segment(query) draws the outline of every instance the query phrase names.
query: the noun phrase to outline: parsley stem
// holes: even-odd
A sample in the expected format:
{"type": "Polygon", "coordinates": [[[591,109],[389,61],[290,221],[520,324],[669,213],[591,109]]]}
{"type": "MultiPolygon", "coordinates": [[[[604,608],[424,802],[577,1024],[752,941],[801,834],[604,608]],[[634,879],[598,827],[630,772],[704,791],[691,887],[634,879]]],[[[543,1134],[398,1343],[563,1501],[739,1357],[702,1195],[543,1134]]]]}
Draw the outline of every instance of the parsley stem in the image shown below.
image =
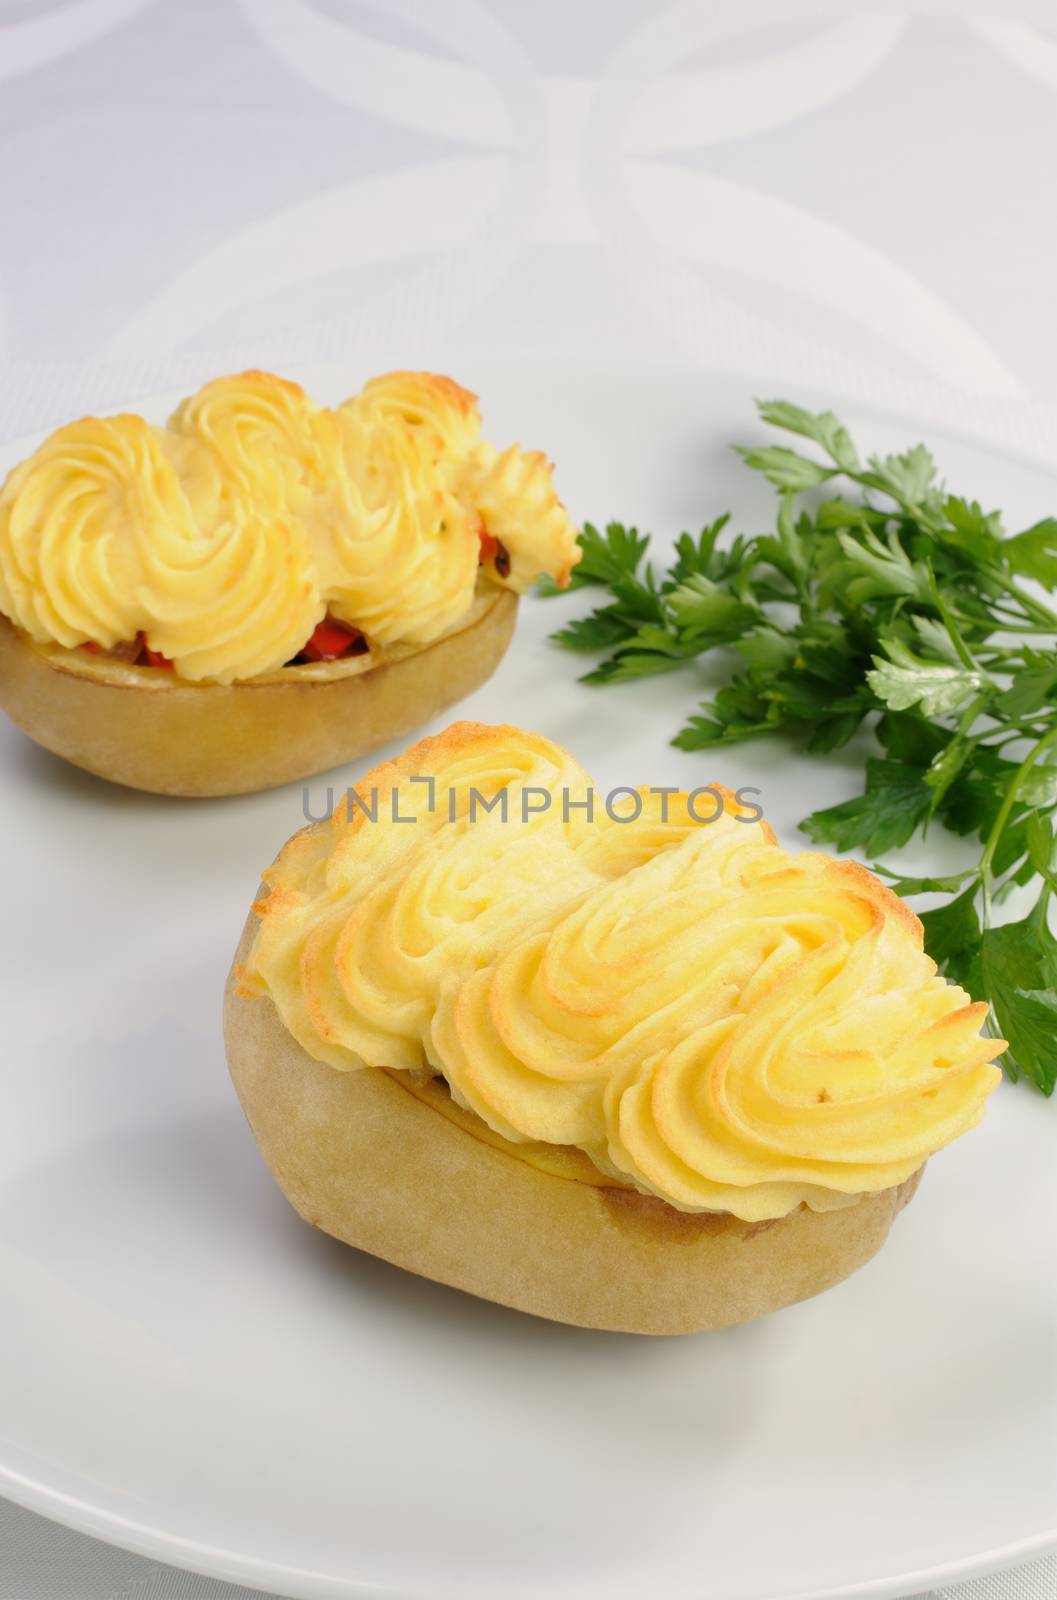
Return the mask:
{"type": "Polygon", "coordinates": [[[1001,750],[1012,744],[1038,738],[1042,735],[1038,724],[1033,722],[1021,722],[1011,724],[1008,730],[989,740],[986,749],[1001,750]]]}
{"type": "Polygon", "coordinates": [[[960,740],[966,737],[990,700],[993,686],[987,689],[974,698],[967,706],[956,724],[955,733],[955,738],[960,740]]]}
{"type": "Polygon", "coordinates": [[[1048,631],[1052,632],[1057,629],[1057,613],[1022,589],[1011,579],[1002,576],[1000,580],[1005,591],[1014,597],[1027,614],[1034,618],[1036,622],[1049,624],[1048,631]]]}
{"type": "Polygon", "coordinates": [[[1008,785],[998,813],[988,835],[978,868],[984,897],[984,924],[989,920],[991,867],[997,847],[1023,783],[1044,751],[1057,743],[1057,723],[1056,721],[1027,754],[1008,785]]]}
{"type": "Polygon", "coordinates": [[[993,617],[990,626],[990,632],[995,633],[1011,633],[1021,635],[1042,636],[1052,639],[1057,632],[1057,623],[1050,625],[1032,624],[1011,616],[1008,623],[993,617]]]}

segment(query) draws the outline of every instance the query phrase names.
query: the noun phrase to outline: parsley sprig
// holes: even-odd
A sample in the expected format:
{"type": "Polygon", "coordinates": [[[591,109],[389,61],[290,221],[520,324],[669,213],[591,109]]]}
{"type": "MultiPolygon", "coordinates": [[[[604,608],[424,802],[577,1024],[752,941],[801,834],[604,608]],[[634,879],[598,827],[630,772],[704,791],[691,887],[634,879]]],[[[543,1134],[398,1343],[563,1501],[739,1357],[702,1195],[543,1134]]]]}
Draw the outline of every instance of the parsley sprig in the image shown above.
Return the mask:
{"type": "Polygon", "coordinates": [[[606,589],[606,602],[553,635],[569,649],[604,653],[583,681],[603,685],[670,671],[715,650],[728,669],[725,683],[672,741],[683,750],[703,750],[776,733],[791,734],[812,753],[844,746],[869,718],[878,747],[865,761],[862,794],[810,815],[801,826],[819,844],[863,851],[899,894],[945,897],[923,915],[928,949],[947,976],[992,1003],[995,1026],[1012,1044],[1004,1065],[1051,1095],[1057,1082],[1057,944],[1047,916],[1057,885],[1057,612],[1029,588],[1057,591],[1057,519],[1049,518],[1006,538],[999,514],[946,491],[923,444],[897,455],[862,457],[833,413],[814,414],[781,400],[758,403],[761,419],[818,447],[810,456],[785,444],[738,449],[745,464],[766,477],[779,493],[775,531],[723,540],[727,516],[677,540],[674,562],[659,576],[646,559],[650,537],[616,523],[583,529],[583,556],[571,584],[606,589]],[[975,863],[950,876],[911,878],[879,861],[935,821],[982,846],[975,863]],[[995,910],[1016,885],[1035,889],[1034,907],[1022,920],[995,922],[995,910]]]}

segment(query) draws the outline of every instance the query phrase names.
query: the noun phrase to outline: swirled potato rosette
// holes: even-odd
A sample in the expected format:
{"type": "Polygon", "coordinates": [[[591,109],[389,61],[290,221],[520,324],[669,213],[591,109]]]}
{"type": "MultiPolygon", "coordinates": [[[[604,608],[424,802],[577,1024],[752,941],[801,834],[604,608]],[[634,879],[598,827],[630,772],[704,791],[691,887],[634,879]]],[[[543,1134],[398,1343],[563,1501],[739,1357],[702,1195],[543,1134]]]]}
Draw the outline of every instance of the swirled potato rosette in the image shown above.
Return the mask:
{"type": "Polygon", "coordinates": [[[282,668],[328,615],[362,633],[371,646],[424,646],[444,637],[471,612],[480,578],[521,593],[545,571],[563,584],[579,556],[575,531],[554,492],[549,469],[539,453],[497,452],[482,440],[475,398],[451,380],[426,373],[393,373],[373,380],[356,396],[335,409],[317,406],[297,385],[260,371],[214,380],[181,405],[163,430],[131,415],[85,420],[59,430],[9,476],[0,493],[0,611],[37,643],[112,648],[139,636],[186,681],[228,684],[282,668]]]}
{"type": "Polygon", "coordinates": [[[683,1212],[724,1212],[753,1223],[786,1215],[800,1206],[823,1212],[904,1183],[932,1153],[977,1123],[999,1075],[993,1063],[1003,1044],[980,1034],[986,1008],[937,976],[915,915],[863,868],[813,853],[787,855],[767,827],[722,790],[713,821],[686,796],[642,790],[631,821],[604,805],[586,773],[559,746],[515,729],[458,724],[369,775],[331,819],[294,837],[267,875],[259,928],[240,980],[244,993],[268,993],[287,1028],[310,1056],[344,1072],[370,1067],[444,1081],[455,1103],[511,1148],[571,1147],[587,1155],[601,1179],[652,1195],[683,1212]]]}

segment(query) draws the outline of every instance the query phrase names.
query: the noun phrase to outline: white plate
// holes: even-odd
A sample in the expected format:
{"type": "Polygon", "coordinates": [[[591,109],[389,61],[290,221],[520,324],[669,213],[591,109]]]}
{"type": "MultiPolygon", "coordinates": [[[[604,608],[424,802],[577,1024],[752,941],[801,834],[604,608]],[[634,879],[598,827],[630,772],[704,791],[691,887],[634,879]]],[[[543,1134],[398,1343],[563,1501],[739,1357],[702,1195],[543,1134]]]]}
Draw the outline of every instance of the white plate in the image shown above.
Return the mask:
{"type": "MultiPolygon", "coordinates": [[[[593,1334],[545,1324],[416,1279],[317,1236],[288,1210],[259,1159],[227,1080],[218,1024],[222,981],[260,869],[303,819],[301,787],[230,801],[170,802],[106,786],[43,754],[5,723],[1,729],[7,1062],[0,1134],[0,1493],[83,1530],[170,1562],[296,1596],[565,1597],[569,1600],[780,1600],[915,1592],[1057,1544],[1057,1275],[1054,1270],[1056,1108],[1004,1083],[984,1127],[933,1163],[919,1195],[876,1262],[828,1295],[737,1331],[669,1341],[593,1334]]],[[[724,446],[756,432],[747,386],[685,374],[476,372],[492,434],[544,445],[560,462],[559,483],[579,516],[633,518],[667,536],[731,504],[740,523],[773,514],[772,497],[724,446]]],[[[546,643],[546,632],[585,601],[526,602],[515,644],[499,674],[462,709],[482,720],[515,719],[567,743],[603,783],[758,783],[768,816],[789,843],[802,814],[853,793],[857,757],[807,762],[775,744],[738,748],[719,761],[677,753],[666,742],[704,687],[696,672],[604,692],[576,685],[577,660],[546,643]]],[[[955,484],[1027,518],[1054,510],[1051,478],[930,431],[955,484]]],[[[918,427],[851,416],[868,445],[890,447],[918,438],[918,427]]]]}

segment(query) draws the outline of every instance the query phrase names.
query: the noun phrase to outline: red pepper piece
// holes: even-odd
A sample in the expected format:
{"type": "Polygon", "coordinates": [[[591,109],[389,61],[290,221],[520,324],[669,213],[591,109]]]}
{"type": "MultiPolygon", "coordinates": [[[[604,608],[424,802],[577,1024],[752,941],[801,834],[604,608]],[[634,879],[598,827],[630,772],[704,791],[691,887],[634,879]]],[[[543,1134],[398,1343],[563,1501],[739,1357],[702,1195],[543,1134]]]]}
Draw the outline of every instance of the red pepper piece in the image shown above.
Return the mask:
{"type": "Polygon", "coordinates": [[[326,617],[316,628],[299,653],[303,657],[311,661],[326,662],[351,654],[363,654],[367,648],[367,643],[362,631],[326,617]]]}

